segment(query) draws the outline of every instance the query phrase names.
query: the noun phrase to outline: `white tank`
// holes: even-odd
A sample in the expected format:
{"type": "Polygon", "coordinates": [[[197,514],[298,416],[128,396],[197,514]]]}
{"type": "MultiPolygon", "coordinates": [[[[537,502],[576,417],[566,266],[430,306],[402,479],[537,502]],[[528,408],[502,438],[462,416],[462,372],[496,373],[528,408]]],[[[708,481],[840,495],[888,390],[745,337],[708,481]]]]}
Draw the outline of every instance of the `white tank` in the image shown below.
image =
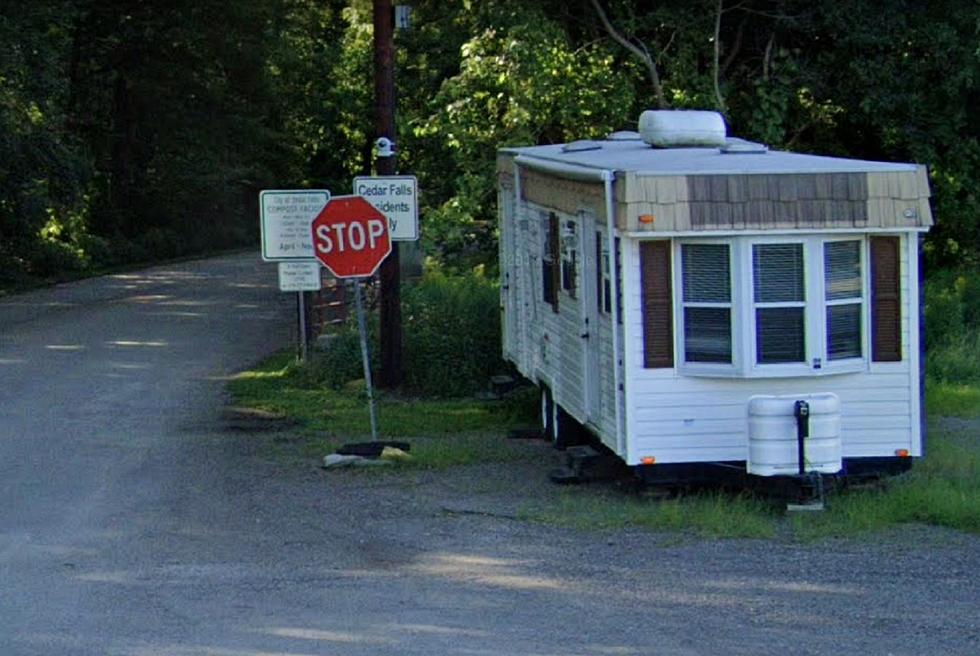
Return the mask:
{"type": "Polygon", "coordinates": [[[748,472],[759,476],[798,475],[797,419],[794,413],[796,401],[806,401],[809,405],[809,435],[804,442],[805,472],[818,472],[824,474],[837,474],[842,468],[842,453],[840,431],[840,402],[838,397],[833,393],[775,396],[752,396],[748,403],[749,441],[748,472]]]}
{"type": "Polygon", "coordinates": [[[727,135],[724,120],[719,113],[710,111],[684,110],[648,110],[641,114],[638,124],[638,130],[644,142],[651,145],[664,148],[689,147],[724,147],[727,135]]]}

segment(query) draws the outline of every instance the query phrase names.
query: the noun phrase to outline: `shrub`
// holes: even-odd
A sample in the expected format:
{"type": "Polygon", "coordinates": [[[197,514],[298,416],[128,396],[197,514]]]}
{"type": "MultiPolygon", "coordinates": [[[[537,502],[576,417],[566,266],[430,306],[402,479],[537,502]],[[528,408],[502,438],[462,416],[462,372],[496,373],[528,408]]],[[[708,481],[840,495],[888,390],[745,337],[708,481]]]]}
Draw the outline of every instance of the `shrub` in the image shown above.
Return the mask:
{"type": "Polygon", "coordinates": [[[465,275],[450,276],[438,271],[431,271],[415,286],[406,290],[403,307],[405,368],[405,382],[408,387],[436,396],[456,396],[469,394],[486,387],[489,377],[505,368],[501,355],[499,293],[497,284],[484,275],[481,267],[465,275]]]}
{"type": "MultiPolygon", "coordinates": [[[[490,376],[507,368],[501,357],[500,337],[499,291],[496,282],[487,278],[481,268],[464,275],[448,275],[437,270],[428,272],[418,283],[404,288],[402,298],[404,384],[406,389],[430,396],[452,397],[468,395],[486,387],[490,376]]],[[[351,380],[362,378],[361,354],[356,319],[352,318],[337,332],[326,349],[314,355],[303,373],[304,381],[339,389],[351,380]]],[[[369,339],[373,366],[377,367],[378,333],[376,316],[369,321],[369,339]]]]}
{"type": "MultiPolygon", "coordinates": [[[[342,389],[348,382],[363,378],[363,369],[360,342],[356,319],[352,317],[344,326],[332,335],[328,347],[322,350],[312,352],[309,363],[297,371],[297,384],[308,387],[324,386],[336,390],[342,389]]],[[[370,353],[374,362],[372,366],[376,368],[377,338],[376,330],[369,330],[370,353]]]]}

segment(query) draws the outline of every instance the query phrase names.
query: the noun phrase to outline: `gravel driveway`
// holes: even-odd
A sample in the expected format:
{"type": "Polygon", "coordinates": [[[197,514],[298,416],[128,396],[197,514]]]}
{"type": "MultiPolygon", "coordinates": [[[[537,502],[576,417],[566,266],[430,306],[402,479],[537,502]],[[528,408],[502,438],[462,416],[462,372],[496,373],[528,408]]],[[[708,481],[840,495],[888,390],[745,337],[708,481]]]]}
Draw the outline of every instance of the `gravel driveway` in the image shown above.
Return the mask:
{"type": "MultiPolygon", "coordinates": [[[[324,520],[303,541],[315,561],[316,545],[328,546],[333,536],[356,536],[356,549],[332,564],[337,578],[391,599],[384,612],[364,609],[354,622],[325,619],[319,625],[329,632],[352,626],[375,642],[361,652],[349,645],[341,653],[426,653],[415,640],[432,647],[436,635],[446,638],[433,653],[476,654],[823,654],[841,652],[872,654],[980,654],[980,593],[976,573],[980,565],[980,537],[924,526],[913,526],[869,538],[801,544],[788,541],[714,540],[643,530],[597,532],[558,528],[517,519],[529,505],[558,502],[566,490],[547,481],[547,474],[556,454],[544,443],[526,442],[526,461],[464,467],[438,472],[320,471],[311,462],[299,467],[266,461],[283,492],[324,520]]],[[[261,438],[248,447],[262,453],[261,438]]]]}
{"type": "Polygon", "coordinates": [[[407,655],[624,656],[644,654],[978,654],[980,537],[923,527],[904,528],[883,537],[802,545],[781,541],[722,541],[635,530],[595,533],[517,520],[528,504],[559,502],[566,491],[546,480],[555,455],[543,442],[521,442],[521,460],[441,471],[322,471],[315,462],[283,456],[289,434],[233,432],[222,422],[226,376],[290,341],[292,306],[275,288],[275,270],[252,255],[239,255],[93,280],[0,301],[0,656],[218,656],[407,655]]]}

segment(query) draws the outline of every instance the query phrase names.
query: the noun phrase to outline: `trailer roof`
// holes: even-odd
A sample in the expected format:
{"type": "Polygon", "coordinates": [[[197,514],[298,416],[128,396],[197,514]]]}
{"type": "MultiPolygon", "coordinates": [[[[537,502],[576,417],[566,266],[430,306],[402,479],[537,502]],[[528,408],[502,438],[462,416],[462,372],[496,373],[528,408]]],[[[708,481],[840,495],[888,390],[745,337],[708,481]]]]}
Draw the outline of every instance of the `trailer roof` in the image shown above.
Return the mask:
{"type": "Polygon", "coordinates": [[[802,174],[880,172],[902,172],[916,170],[915,164],[881,162],[813,155],[771,150],[763,153],[722,153],[719,148],[654,148],[639,140],[604,140],[582,145],[588,149],[566,149],[566,144],[505,148],[500,151],[544,161],[599,170],[629,171],[639,175],[651,175],[802,174]]]}

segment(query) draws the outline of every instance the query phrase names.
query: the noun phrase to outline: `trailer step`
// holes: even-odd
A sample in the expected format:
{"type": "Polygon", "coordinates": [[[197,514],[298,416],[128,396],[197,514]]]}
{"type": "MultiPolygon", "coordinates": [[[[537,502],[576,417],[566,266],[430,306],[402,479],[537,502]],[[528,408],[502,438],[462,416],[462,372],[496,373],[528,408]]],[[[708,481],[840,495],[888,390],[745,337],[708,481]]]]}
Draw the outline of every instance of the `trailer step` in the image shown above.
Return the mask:
{"type": "Polygon", "coordinates": [[[579,473],[566,466],[561,466],[551,470],[549,473],[549,478],[553,483],[562,485],[577,484],[585,482],[580,476],[579,473]]]}
{"type": "Polygon", "coordinates": [[[521,428],[519,429],[514,429],[508,432],[507,439],[516,440],[538,440],[543,439],[542,430],[539,428],[521,428]]]}
{"type": "Polygon", "coordinates": [[[494,375],[490,377],[491,391],[498,396],[503,396],[517,388],[520,385],[520,381],[509,375],[494,375]]]}

